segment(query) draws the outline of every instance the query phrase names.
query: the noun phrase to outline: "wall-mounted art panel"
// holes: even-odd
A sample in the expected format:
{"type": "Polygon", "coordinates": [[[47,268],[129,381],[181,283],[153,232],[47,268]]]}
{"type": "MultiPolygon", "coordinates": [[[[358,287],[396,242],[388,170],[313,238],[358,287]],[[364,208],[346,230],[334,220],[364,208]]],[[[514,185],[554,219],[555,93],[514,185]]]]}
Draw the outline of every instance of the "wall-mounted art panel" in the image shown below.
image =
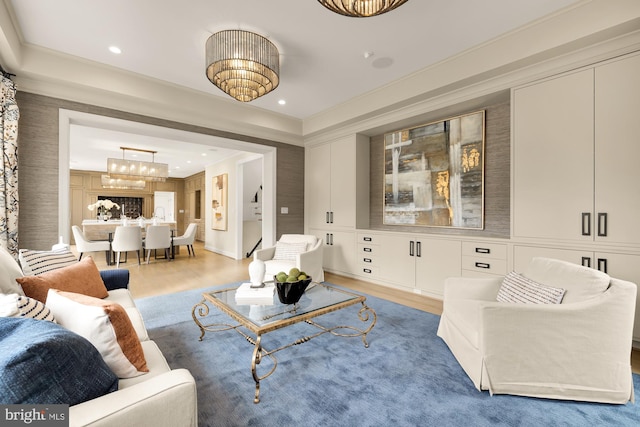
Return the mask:
{"type": "Polygon", "coordinates": [[[484,222],[484,137],[485,111],[483,110],[411,128],[384,134],[384,172],[383,224],[482,229],[484,222]]]}
{"type": "Polygon", "coordinates": [[[212,229],[226,231],[228,220],[227,216],[228,184],[228,174],[225,173],[212,178],[212,229]]]}

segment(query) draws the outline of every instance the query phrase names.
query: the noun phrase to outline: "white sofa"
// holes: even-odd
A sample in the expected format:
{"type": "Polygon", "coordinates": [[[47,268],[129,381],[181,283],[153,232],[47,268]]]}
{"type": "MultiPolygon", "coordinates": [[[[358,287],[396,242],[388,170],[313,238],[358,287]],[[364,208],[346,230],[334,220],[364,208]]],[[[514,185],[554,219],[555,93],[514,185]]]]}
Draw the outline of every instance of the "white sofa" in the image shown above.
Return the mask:
{"type": "Polygon", "coordinates": [[[528,304],[496,301],[504,278],[449,278],[445,284],[443,310],[437,334],[443,339],[478,390],[488,390],[493,394],[510,394],[548,398],[623,404],[634,399],[633,383],[630,359],[637,288],[635,284],[612,278],[599,271],[558,260],[535,258],[523,275],[538,283],[567,290],[561,304],[528,304]]]}
{"type": "MultiPolygon", "coordinates": [[[[69,407],[69,426],[111,426],[115,427],[128,426],[197,426],[197,405],[195,380],[187,369],[171,369],[156,343],[150,339],[141,316],[128,289],[129,270],[105,270],[100,272],[108,291],[108,295],[105,299],[116,302],[124,307],[140,340],[149,372],[133,378],[119,379],[118,390],[88,401],[69,407]]],[[[19,265],[5,250],[0,248],[0,282],[0,292],[20,292],[20,287],[15,282],[15,278],[22,275],[19,265]]]]}
{"type": "Polygon", "coordinates": [[[254,252],[254,259],[264,261],[265,265],[265,276],[264,280],[272,280],[274,275],[281,271],[289,272],[291,268],[296,267],[311,277],[314,282],[324,282],[323,257],[323,240],[313,235],[291,234],[282,234],[275,246],[258,250],[254,252]]]}

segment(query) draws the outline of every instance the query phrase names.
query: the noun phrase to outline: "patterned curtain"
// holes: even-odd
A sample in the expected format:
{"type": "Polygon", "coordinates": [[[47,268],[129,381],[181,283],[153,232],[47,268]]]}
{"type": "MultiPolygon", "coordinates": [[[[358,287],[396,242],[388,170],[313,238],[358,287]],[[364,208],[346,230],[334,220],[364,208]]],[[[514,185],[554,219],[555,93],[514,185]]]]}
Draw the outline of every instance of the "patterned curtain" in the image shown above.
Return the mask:
{"type": "Polygon", "coordinates": [[[3,76],[0,82],[0,104],[1,108],[0,123],[0,136],[2,136],[2,161],[0,165],[0,245],[17,258],[18,250],[18,150],[17,142],[19,111],[15,98],[16,90],[13,81],[3,76]]]}

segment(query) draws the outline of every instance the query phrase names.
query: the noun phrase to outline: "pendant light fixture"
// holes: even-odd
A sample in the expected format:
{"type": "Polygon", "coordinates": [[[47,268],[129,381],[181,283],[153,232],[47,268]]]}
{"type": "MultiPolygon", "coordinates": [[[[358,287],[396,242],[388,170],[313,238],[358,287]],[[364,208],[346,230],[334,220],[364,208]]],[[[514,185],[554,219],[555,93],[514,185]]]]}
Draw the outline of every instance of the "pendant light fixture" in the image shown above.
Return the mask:
{"type": "Polygon", "coordinates": [[[235,99],[242,102],[249,102],[274,90],[279,85],[279,53],[277,47],[263,36],[251,32],[240,30],[224,30],[211,35],[206,43],[205,50],[207,78],[220,89],[235,99]]]}
{"type": "Polygon", "coordinates": [[[409,0],[318,0],[321,5],[334,12],[349,17],[369,17],[383,14],[396,8],[407,2],[409,0]]]}

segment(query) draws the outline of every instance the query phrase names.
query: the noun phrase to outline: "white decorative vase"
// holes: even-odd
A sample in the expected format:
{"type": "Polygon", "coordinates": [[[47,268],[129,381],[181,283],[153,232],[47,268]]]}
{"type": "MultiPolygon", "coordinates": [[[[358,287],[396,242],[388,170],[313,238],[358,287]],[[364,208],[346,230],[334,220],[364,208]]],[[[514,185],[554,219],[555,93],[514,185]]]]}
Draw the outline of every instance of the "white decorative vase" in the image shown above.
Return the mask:
{"type": "Polygon", "coordinates": [[[253,286],[259,286],[262,284],[266,270],[266,264],[261,260],[254,259],[248,266],[250,281],[253,286]]]}

